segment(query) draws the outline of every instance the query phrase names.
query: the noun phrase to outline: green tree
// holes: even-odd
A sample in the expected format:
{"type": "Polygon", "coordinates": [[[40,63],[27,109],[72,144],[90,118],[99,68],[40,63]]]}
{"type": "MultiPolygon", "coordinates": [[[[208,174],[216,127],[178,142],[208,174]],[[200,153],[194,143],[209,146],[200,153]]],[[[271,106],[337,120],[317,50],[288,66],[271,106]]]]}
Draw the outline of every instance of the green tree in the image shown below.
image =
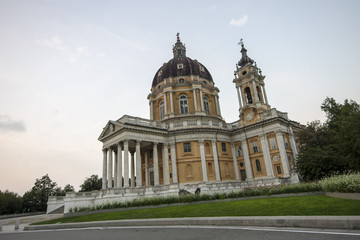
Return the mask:
{"type": "Polygon", "coordinates": [[[346,163],[351,170],[360,171],[360,105],[354,101],[345,99],[344,104],[335,103],[337,102],[332,98],[326,98],[324,102],[320,108],[326,113],[327,119],[326,123],[330,132],[334,135],[335,140],[338,145],[339,153],[343,156],[346,163]]]}
{"type": "Polygon", "coordinates": [[[65,196],[67,192],[74,192],[74,187],[72,185],[68,184],[66,185],[65,185],[64,189],[59,188],[61,187],[57,188],[56,187],[56,191],[55,195],[58,196],[65,196]]]}
{"type": "Polygon", "coordinates": [[[47,203],[49,196],[56,195],[57,192],[59,192],[59,188],[57,186],[56,182],[53,182],[48,175],[48,173],[41,178],[36,180],[31,190],[25,193],[23,197],[24,203],[24,210],[29,212],[42,211],[40,212],[46,211],[47,205],[47,203]]]}
{"type": "Polygon", "coordinates": [[[344,172],[346,168],[342,156],[338,152],[338,148],[333,136],[325,125],[322,125],[319,121],[315,121],[308,124],[305,130],[299,132],[297,136],[300,145],[300,149],[297,161],[297,170],[303,180],[308,181],[318,180],[331,175],[344,172]]]}
{"type": "Polygon", "coordinates": [[[16,193],[10,192],[7,190],[4,192],[0,191],[0,214],[11,214],[18,213],[22,212],[23,198],[16,193]]]}
{"type": "Polygon", "coordinates": [[[339,104],[332,98],[326,98],[321,107],[322,110],[326,113],[327,119],[323,125],[318,121],[314,121],[308,124],[305,130],[298,133],[297,138],[300,145],[300,149],[297,162],[297,169],[301,177],[306,181],[318,180],[327,176],[339,174],[350,171],[360,171],[360,108],[357,102],[345,100],[344,104],[339,104]]]}
{"type": "Polygon", "coordinates": [[[91,175],[90,177],[85,179],[84,183],[81,185],[80,186],[80,192],[91,191],[96,190],[100,190],[102,187],[102,178],[99,178],[98,175],[91,175]]]}

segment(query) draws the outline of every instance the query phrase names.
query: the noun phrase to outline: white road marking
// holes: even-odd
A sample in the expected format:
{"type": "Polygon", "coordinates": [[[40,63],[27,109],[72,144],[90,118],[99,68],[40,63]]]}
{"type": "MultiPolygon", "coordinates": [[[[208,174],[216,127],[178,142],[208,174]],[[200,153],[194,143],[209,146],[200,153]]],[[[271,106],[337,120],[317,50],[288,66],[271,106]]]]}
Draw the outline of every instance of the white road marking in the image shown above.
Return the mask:
{"type": "Polygon", "coordinates": [[[98,230],[121,229],[165,229],[163,228],[170,229],[188,228],[197,229],[221,229],[234,230],[257,231],[282,232],[295,233],[317,234],[334,235],[360,236],[360,232],[339,232],[339,230],[329,231],[330,230],[323,231],[319,230],[299,229],[276,228],[258,227],[248,227],[226,226],[194,226],[176,225],[174,226],[129,226],[107,227],[99,227],[77,228],[63,229],[45,230],[41,230],[13,232],[14,233],[23,233],[40,232],[63,231],[70,231],[93,230],[98,230]]]}

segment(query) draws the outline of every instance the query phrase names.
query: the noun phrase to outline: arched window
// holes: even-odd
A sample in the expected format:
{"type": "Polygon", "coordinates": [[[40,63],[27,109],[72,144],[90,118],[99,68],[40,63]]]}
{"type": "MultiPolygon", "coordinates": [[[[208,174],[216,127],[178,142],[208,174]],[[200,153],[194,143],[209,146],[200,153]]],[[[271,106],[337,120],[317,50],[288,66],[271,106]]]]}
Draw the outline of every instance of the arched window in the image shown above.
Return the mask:
{"type": "Polygon", "coordinates": [[[204,104],[204,106],[206,114],[210,114],[209,103],[209,101],[207,97],[206,96],[203,98],[204,104]]]}
{"type": "Polygon", "coordinates": [[[214,174],[213,167],[211,162],[209,162],[207,168],[208,166],[208,169],[209,175],[213,175],[214,174]]]}
{"type": "Polygon", "coordinates": [[[260,88],[257,86],[256,88],[258,96],[260,102],[262,102],[262,97],[260,96],[262,96],[260,88]]]}
{"type": "Polygon", "coordinates": [[[256,159],[256,168],[258,172],[261,172],[261,167],[260,160],[258,159],[256,159]]]}
{"type": "Polygon", "coordinates": [[[164,103],[162,100],[159,104],[159,112],[160,120],[164,118],[164,103]]]}
{"type": "Polygon", "coordinates": [[[186,169],[186,176],[188,177],[192,177],[192,166],[189,164],[187,164],[186,169]]]}
{"type": "Polygon", "coordinates": [[[246,87],[244,91],[245,91],[246,100],[247,104],[252,104],[253,102],[250,89],[249,87],[246,87]]]}
{"type": "Polygon", "coordinates": [[[209,143],[205,143],[205,154],[207,155],[211,154],[211,148],[209,143]]]}
{"type": "Polygon", "coordinates": [[[188,113],[188,101],[186,96],[185,95],[181,95],[180,98],[180,112],[181,114],[185,114],[188,113]]]}

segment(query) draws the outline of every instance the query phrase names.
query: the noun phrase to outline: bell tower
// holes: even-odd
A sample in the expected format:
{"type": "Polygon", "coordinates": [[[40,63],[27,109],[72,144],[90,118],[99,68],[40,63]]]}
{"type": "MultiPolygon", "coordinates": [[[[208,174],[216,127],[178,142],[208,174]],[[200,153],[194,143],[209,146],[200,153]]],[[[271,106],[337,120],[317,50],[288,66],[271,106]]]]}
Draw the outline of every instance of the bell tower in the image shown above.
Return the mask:
{"type": "Polygon", "coordinates": [[[242,38],[239,43],[241,46],[241,52],[242,56],[240,60],[236,65],[236,70],[234,73],[235,77],[233,81],[235,84],[237,91],[238,98],[239,104],[239,121],[240,126],[249,125],[257,122],[262,120],[262,113],[270,108],[267,98],[264,81],[265,77],[262,73],[261,69],[257,67],[256,62],[247,55],[247,51],[244,46],[242,38]]]}

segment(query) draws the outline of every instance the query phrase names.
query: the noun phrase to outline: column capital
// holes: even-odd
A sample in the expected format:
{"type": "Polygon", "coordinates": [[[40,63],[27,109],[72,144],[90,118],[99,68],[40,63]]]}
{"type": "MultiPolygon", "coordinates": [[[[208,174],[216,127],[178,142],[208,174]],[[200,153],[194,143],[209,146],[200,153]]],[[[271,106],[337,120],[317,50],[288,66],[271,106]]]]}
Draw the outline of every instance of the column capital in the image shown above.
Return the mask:
{"type": "Polygon", "coordinates": [[[142,141],[140,140],[135,140],[136,144],[141,144],[142,141]]]}
{"type": "Polygon", "coordinates": [[[108,148],[103,148],[102,150],[103,152],[107,152],[108,150],[108,148]]]}
{"type": "Polygon", "coordinates": [[[241,142],[245,142],[246,144],[247,140],[246,137],[241,137],[240,140],[241,142]]]}
{"type": "Polygon", "coordinates": [[[158,142],[153,142],[153,145],[154,147],[158,145],[158,142]]]}
{"type": "Polygon", "coordinates": [[[176,145],[176,142],[171,142],[170,144],[172,147],[176,145]]]}
{"type": "Polygon", "coordinates": [[[259,133],[259,137],[262,139],[266,139],[266,134],[264,133],[260,134],[259,133]]]}
{"type": "Polygon", "coordinates": [[[280,130],[276,130],[275,132],[274,130],[275,134],[282,134],[284,132],[280,130]]]}
{"type": "Polygon", "coordinates": [[[201,140],[198,140],[200,144],[204,144],[204,139],[199,139],[201,140]]]}

